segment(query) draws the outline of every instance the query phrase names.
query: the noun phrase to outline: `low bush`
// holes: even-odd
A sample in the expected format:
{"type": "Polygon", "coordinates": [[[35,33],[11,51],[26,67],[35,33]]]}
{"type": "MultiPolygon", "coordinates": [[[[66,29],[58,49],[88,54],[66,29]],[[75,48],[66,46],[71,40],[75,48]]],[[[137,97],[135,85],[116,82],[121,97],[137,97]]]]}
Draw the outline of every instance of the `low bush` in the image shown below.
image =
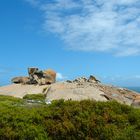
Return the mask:
{"type": "Polygon", "coordinates": [[[35,106],[25,104],[24,100],[11,97],[4,96],[0,96],[0,140],[48,140],[46,139],[53,140],[140,140],[140,110],[124,105],[118,103],[114,101],[110,102],[97,102],[89,100],[77,101],[63,101],[65,100],[54,101],[49,105],[39,104],[41,105],[35,106]]]}
{"type": "Polygon", "coordinates": [[[23,99],[32,100],[44,101],[45,99],[45,95],[40,93],[41,94],[26,94],[23,98],[23,99]]]}

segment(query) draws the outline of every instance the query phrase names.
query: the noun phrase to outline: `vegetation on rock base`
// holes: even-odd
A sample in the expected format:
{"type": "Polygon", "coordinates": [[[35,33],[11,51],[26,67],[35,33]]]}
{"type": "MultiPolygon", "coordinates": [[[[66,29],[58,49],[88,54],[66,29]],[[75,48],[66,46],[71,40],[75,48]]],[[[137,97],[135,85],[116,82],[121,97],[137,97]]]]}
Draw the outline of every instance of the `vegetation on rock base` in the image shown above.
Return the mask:
{"type": "Polygon", "coordinates": [[[81,102],[75,101],[65,101],[61,100],[57,101],[53,101],[51,105],[47,105],[41,104],[37,106],[33,106],[31,105],[25,104],[24,100],[16,98],[5,96],[0,96],[0,140],[45,140],[49,139],[56,140],[112,140],[139,140],[140,136],[140,110],[124,105],[120,104],[116,102],[97,102],[88,100],[80,101],[81,102]]]}
{"type": "Polygon", "coordinates": [[[32,100],[45,101],[45,94],[39,93],[41,94],[27,94],[22,98],[28,100],[32,100]]]}

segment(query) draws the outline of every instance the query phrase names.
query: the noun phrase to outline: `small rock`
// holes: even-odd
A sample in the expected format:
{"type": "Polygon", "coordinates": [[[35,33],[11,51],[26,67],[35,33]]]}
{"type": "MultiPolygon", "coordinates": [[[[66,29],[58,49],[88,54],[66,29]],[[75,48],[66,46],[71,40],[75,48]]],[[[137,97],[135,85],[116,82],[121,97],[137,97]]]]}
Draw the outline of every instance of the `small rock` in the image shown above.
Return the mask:
{"type": "Polygon", "coordinates": [[[83,83],[87,82],[87,79],[85,77],[81,77],[76,79],[72,82],[75,83],[83,83]]]}
{"type": "Polygon", "coordinates": [[[65,81],[68,83],[72,83],[72,81],[70,80],[65,81]]]}
{"type": "Polygon", "coordinates": [[[88,82],[93,83],[99,83],[101,82],[92,75],[91,74],[88,80],[88,82]]]}

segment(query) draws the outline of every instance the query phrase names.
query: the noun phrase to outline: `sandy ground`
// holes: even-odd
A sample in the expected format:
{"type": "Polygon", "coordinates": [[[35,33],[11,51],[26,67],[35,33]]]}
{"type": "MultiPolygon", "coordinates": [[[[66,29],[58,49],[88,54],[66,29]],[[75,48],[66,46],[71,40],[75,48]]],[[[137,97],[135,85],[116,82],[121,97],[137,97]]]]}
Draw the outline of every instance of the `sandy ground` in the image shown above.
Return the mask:
{"type": "Polygon", "coordinates": [[[35,94],[42,93],[43,89],[48,86],[44,85],[46,86],[31,85],[27,85],[15,84],[10,84],[12,85],[8,85],[6,86],[0,87],[0,95],[6,95],[22,98],[24,95],[29,94],[35,94]]]}

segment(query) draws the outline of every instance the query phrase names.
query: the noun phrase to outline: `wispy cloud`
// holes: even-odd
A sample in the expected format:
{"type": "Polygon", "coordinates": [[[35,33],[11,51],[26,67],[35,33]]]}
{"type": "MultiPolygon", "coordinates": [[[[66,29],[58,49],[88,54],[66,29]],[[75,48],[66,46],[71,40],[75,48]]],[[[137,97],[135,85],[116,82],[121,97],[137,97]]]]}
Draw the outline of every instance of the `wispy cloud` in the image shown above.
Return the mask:
{"type": "Polygon", "coordinates": [[[66,48],[71,50],[105,52],[110,53],[114,55],[120,56],[124,56],[139,55],[140,53],[140,7],[140,1],[138,0],[80,0],[51,0],[53,1],[47,0],[25,0],[34,4],[38,4],[38,8],[44,12],[44,30],[48,31],[58,35],[66,44],[66,48]]]}

